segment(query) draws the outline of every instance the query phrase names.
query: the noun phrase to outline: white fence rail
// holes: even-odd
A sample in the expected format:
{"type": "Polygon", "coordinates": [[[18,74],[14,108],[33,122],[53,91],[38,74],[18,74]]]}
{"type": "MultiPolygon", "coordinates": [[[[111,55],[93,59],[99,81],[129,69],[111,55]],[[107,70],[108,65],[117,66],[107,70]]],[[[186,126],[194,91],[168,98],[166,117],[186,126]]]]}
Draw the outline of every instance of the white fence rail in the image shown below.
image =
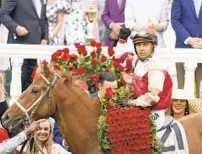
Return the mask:
{"type": "MultiPolygon", "coordinates": [[[[64,46],[52,46],[30,45],[13,45],[1,44],[0,47],[0,73],[3,74],[8,69],[9,59],[10,58],[11,59],[12,73],[11,83],[10,90],[10,95],[13,101],[14,100],[21,94],[21,67],[23,59],[24,58],[28,58],[45,59],[50,60],[50,55],[58,49],[61,49],[66,47],[64,46]]],[[[202,50],[188,49],[178,49],[169,48],[165,49],[157,49],[155,56],[163,61],[168,67],[168,69],[172,77],[173,82],[174,86],[173,90],[177,89],[177,82],[175,64],[177,62],[184,62],[185,72],[185,81],[184,92],[186,92],[188,98],[189,97],[194,97],[194,88],[195,70],[197,66],[197,63],[202,63],[202,50]]],[[[67,48],[69,48],[73,53],[76,49],[72,46],[71,46],[67,48]]]]}

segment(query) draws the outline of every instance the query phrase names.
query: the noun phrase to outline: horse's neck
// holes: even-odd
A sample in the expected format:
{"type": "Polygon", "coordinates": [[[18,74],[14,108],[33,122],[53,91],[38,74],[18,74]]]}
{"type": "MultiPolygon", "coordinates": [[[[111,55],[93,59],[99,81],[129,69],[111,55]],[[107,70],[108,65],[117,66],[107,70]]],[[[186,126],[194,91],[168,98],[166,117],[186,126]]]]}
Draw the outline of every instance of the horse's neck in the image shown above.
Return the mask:
{"type": "Polygon", "coordinates": [[[58,103],[58,111],[56,115],[56,120],[58,123],[61,131],[66,141],[70,147],[72,151],[73,152],[77,154],[92,154],[90,153],[96,154],[97,152],[91,150],[94,149],[98,151],[99,145],[99,143],[97,137],[97,124],[98,118],[100,114],[100,106],[98,102],[94,99],[93,99],[86,95],[82,96],[70,94],[66,96],[66,99],[62,102],[58,103]]]}

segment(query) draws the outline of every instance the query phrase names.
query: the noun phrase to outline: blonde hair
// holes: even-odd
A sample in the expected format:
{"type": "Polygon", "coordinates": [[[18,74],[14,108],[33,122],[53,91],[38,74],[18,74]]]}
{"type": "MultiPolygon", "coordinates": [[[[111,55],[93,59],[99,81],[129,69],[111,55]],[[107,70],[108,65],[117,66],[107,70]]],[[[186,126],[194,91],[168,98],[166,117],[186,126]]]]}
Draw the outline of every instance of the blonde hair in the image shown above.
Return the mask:
{"type": "MultiPolygon", "coordinates": [[[[33,138],[30,140],[29,141],[27,144],[27,146],[25,154],[36,154],[42,151],[44,152],[42,148],[41,150],[41,143],[37,140],[36,136],[36,132],[35,131],[33,138]]],[[[38,124],[45,122],[49,122],[50,126],[50,133],[48,139],[44,144],[43,147],[45,147],[45,151],[46,150],[48,154],[51,154],[52,144],[53,146],[52,133],[52,126],[50,120],[46,119],[44,119],[38,124]]]]}

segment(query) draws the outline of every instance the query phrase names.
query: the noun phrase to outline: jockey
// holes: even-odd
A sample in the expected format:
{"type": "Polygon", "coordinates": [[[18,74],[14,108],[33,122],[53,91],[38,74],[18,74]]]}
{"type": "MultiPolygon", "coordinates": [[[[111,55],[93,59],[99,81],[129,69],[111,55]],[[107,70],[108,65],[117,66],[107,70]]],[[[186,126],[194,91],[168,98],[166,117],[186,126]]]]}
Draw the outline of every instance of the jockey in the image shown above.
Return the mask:
{"type": "Polygon", "coordinates": [[[134,106],[149,107],[152,109],[152,116],[155,121],[157,126],[157,130],[161,128],[164,124],[165,120],[165,111],[169,108],[171,104],[172,86],[172,80],[170,76],[167,71],[163,68],[161,63],[157,62],[153,57],[152,59],[157,43],[157,37],[151,29],[146,29],[137,33],[131,33],[131,38],[133,42],[134,47],[137,58],[134,58],[132,64],[133,69],[132,74],[124,72],[123,77],[126,83],[131,85],[132,84],[134,92],[134,95],[136,99],[122,98],[118,100],[118,103],[123,106],[132,105],[134,106]]]}

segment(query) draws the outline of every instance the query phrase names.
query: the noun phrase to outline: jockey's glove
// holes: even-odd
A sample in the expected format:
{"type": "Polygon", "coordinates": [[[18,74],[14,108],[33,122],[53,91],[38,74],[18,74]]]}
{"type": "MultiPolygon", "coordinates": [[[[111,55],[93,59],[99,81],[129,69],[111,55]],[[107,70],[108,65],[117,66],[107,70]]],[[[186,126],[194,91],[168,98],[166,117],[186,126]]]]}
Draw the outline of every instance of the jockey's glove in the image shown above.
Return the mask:
{"type": "Polygon", "coordinates": [[[125,107],[128,105],[129,105],[128,102],[130,99],[128,98],[119,98],[117,102],[120,106],[125,107]]]}
{"type": "Polygon", "coordinates": [[[146,107],[151,106],[151,104],[149,102],[145,101],[144,101],[140,98],[135,99],[123,98],[119,98],[117,102],[119,102],[117,103],[123,107],[125,107],[129,105],[137,106],[146,107]]]}
{"type": "Polygon", "coordinates": [[[128,28],[121,28],[119,34],[119,38],[123,40],[127,40],[127,39],[130,35],[131,34],[131,30],[128,28]]]}

